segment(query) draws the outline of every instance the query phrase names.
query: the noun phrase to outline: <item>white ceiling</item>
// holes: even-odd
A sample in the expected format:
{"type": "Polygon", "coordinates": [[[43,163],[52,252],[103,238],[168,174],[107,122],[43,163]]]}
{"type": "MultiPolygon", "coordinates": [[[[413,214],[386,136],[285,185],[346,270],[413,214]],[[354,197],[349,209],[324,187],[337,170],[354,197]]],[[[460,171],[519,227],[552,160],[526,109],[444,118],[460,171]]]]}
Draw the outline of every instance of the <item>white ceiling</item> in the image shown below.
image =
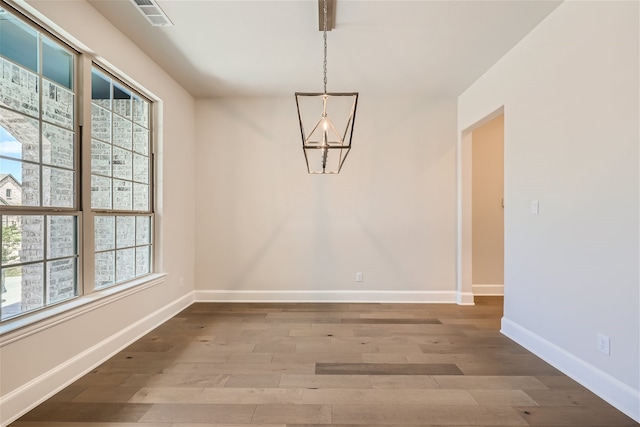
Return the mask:
{"type": "MultiPolygon", "coordinates": [[[[328,34],[328,91],[355,91],[388,95],[423,94],[429,96],[456,96],[462,92],[548,15],[562,1],[534,0],[463,1],[337,0],[336,28],[328,34]]],[[[322,92],[322,32],[318,31],[318,8],[316,0],[157,0],[159,4],[175,25],[171,27],[152,27],[128,0],[88,0],[91,4],[161,66],[195,97],[248,96],[287,96],[296,91],[322,92]]]]}

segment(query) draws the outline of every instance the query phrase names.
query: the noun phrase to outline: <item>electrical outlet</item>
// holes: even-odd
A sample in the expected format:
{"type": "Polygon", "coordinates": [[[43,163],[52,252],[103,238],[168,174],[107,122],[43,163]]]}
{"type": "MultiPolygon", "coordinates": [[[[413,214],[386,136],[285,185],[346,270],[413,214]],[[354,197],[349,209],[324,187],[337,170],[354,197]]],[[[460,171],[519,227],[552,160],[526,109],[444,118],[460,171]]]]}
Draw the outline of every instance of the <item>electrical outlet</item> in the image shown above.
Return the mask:
{"type": "Polygon", "coordinates": [[[608,356],[610,355],[610,338],[607,336],[600,334],[597,335],[597,340],[598,350],[608,356]]]}
{"type": "Polygon", "coordinates": [[[356,275],[356,282],[362,282],[363,280],[363,273],[361,272],[357,272],[356,275]]]}
{"type": "Polygon", "coordinates": [[[179,288],[183,288],[184,286],[184,278],[181,277],[179,280],[179,288]]]}

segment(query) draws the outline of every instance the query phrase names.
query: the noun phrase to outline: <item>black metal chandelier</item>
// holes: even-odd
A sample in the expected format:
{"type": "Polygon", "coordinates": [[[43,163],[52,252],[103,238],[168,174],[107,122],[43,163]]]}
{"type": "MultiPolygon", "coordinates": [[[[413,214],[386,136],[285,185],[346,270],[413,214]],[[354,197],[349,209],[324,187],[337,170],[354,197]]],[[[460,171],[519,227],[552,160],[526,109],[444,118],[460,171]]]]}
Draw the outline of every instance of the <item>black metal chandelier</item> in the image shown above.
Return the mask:
{"type": "Polygon", "coordinates": [[[303,148],[307,169],[310,174],[335,174],[339,173],[351,148],[351,144],[358,97],[358,92],[327,93],[327,0],[323,0],[323,30],[324,52],[323,72],[324,78],[324,93],[316,93],[296,92],[295,94],[303,148]]]}

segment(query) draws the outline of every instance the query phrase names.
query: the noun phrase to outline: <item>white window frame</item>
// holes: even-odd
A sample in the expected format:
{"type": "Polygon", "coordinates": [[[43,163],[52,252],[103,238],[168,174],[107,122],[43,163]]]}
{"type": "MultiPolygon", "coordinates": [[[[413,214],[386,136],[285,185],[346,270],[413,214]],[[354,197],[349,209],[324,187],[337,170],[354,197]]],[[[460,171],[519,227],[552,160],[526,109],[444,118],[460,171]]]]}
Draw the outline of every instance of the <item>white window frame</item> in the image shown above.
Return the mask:
{"type": "MultiPolygon", "coordinates": [[[[102,73],[116,81],[134,93],[143,97],[149,104],[149,159],[150,163],[149,178],[150,193],[149,198],[149,211],[106,209],[94,209],[91,205],[91,126],[83,126],[82,131],[83,157],[82,161],[83,169],[82,184],[83,192],[82,196],[83,206],[83,229],[85,233],[90,233],[94,236],[95,217],[103,215],[112,216],[151,216],[151,232],[150,273],[122,283],[116,283],[105,288],[97,290],[95,284],[95,276],[94,239],[90,237],[88,244],[83,253],[85,257],[84,264],[85,268],[83,278],[85,291],[94,292],[117,287],[133,281],[138,281],[154,274],[156,264],[155,259],[156,248],[155,235],[155,143],[155,119],[156,101],[143,89],[129,83],[126,78],[105,66],[93,58],[86,56],[84,60],[83,66],[88,67],[88,72],[84,74],[85,80],[83,87],[84,93],[91,93],[91,74],[94,67],[102,73]]],[[[91,96],[86,96],[82,111],[88,111],[85,120],[91,121],[91,96]]]]}

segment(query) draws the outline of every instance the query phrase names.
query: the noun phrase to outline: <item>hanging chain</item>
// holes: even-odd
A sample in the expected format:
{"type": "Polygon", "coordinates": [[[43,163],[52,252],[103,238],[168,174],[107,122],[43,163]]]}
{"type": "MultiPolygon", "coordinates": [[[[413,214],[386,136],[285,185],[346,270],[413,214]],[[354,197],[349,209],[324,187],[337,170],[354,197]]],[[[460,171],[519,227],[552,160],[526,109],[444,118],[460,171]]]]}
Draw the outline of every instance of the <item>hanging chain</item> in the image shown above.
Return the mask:
{"type": "Polygon", "coordinates": [[[324,15],[323,37],[324,43],[324,60],[323,64],[324,78],[324,93],[327,94],[327,0],[323,0],[324,5],[323,9],[324,15]]]}

